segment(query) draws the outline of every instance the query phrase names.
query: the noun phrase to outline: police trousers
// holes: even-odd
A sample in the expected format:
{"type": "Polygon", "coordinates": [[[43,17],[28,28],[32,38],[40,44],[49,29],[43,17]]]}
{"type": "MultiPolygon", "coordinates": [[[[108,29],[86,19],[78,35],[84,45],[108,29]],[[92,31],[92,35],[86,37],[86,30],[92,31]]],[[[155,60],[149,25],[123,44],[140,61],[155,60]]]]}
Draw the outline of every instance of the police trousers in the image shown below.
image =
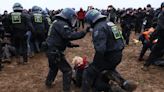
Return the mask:
{"type": "Polygon", "coordinates": [[[23,56],[23,62],[27,62],[28,61],[27,52],[27,37],[25,36],[15,36],[11,39],[14,41],[12,41],[15,48],[16,48],[16,52],[17,56],[23,56]]]}
{"type": "Polygon", "coordinates": [[[48,51],[47,54],[49,65],[49,70],[46,81],[48,83],[52,83],[55,79],[56,75],[57,77],[58,70],[62,70],[61,71],[63,74],[63,91],[65,92],[69,92],[70,90],[71,81],[72,73],[72,69],[71,67],[65,58],[64,54],[59,53],[61,52],[52,51],[48,51]]]}

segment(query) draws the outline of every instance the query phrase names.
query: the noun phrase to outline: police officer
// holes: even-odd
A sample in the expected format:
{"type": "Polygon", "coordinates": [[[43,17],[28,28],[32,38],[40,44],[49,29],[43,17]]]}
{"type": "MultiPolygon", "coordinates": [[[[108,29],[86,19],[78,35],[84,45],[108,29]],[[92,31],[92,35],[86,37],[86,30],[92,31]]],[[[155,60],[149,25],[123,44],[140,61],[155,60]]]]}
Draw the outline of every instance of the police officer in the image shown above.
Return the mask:
{"type": "Polygon", "coordinates": [[[48,30],[49,26],[47,21],[45,17],[46,16],[43,16],[42,12],[40,7],[36,6],[33,6],[32,9],[32,23],[34,27],[33,38],[34,38],[34,42],[36,50],[36,52],[40,52],[40,47],[42,42],[45,41],[46,37],[46,34],[48,30]]]}
{"type": "MultiPolygon", "coordinates": [[[[95,53],[93,61],[85,71],[84,70],[83,77],[82,88],[82,92],[89,92],[90,88],[91,90],[91,85],[94,85],[94,83],[99,75],[104,71],[112,71],[112,74],[119,78],[119,82],[123,87],[129,83],[123,79],[116,70],[117,65],[121,62],[122,54],[122,50],[124,49],[124,45],[123,38],[121,33],[113,22],[107,21],[105,16],[103,15],[98,11],[93,9],[87,12],[85,18],[86,22],[90,24],[93,29],[92,33],[92,37],[95,50],[95,53]]],[[[95,92],[94,90],[93,92],[95,92]]]]}
{"type": "Polygon", "coordinates": [[[121,20],[122,18],[121,23],[122,31],[123,37],[124,37],[126,41],[126,45],[129,45],[129,41],[132,27],[132,24],[133,20],[132,22],[133,18],[131,14],[131,9],[127,9],[125,13],[123,14],[122,14],[121,18],[122,16],[121,20]]]}
{"type": "Polygon", "coordinates": [[[23,8],[21,4],[19,3],[15,3],[13,6],[13,11],[15,12],[11,12],[8,17],[7,19],[8,23],[7,21],[8,24],[7,25],[8,31],[7,32],[11,34],[12,38],[13,45],[16,47],[17,53],[17,54],[19,58],[20,59],[18,63],[21,63],[26,64],[28,60],[27,55],[27,45],[26,40],[27,36],[26,33],[29,29],[30,30],[32,31],[33,29],[32,24],[28,15],[24,13],[23,12],[23,8]]]}
{"type": "Polygon", "coordinates": [[[47,45],[48,49],[47,50],[47,54],[49,65],[49,72],[46,81],[46,86],[48,87],[52,87],[52,83],[54,80],[56,76],[59,69],[60,69],[63,74],[63,91],[66,92],[70,92],[70,87],[71,81],[72,71],[71,67],[65,58],[64,54],[63,53],[68,45],[70,45],[70,41],[82,38],[86,35],[87,32],[85,31],[78,32],[74,32],[72,29],[76,22],[77,18],[77,16],[74,10],[70,8],[65,8],[67,9],[62,10],[60,14],[56,15],[56,17],[49,29],[48,36],[46,40],[47,45]]]}
{"type": "Polygon", "coordinates": [[[161,5],[161,11],[159,15],[157,24],[156,31],[153,35],[152,33],[153,37],[152,35],[151,40],[152,41],[157,38],[158,38],[158,41],[154,48],[152,50],[146,62],[142,68],[144,70],[148,70],[148,67],[152,64],[159,58],[163,56],[164,54],[163,49],[164,51],[164,30],[163,32],[164,28],[164,1],[161,5]]]}

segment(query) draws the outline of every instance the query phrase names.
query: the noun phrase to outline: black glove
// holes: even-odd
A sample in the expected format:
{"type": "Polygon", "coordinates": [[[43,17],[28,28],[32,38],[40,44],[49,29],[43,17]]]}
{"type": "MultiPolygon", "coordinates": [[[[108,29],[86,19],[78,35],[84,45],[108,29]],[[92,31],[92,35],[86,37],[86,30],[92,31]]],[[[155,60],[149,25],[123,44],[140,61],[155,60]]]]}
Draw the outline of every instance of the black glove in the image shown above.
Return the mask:
{"type": "Polygon", "coordinates": [[[44,41],[43,43],[42,41],[41,50],[43,51],[47,51],[48,47],[48,44],[44,41]]]}

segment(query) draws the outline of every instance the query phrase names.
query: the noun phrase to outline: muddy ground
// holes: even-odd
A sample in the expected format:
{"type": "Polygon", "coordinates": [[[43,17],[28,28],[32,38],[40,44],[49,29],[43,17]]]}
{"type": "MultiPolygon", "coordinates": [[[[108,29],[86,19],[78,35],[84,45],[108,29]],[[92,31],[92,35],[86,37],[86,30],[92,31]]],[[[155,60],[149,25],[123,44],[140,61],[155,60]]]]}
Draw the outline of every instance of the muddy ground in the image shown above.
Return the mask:
{"type": "MultiPolygon", "coordinates": [[[[5,64],[4,63],[5,67],[1,72],[0,70],[0,92],[62,92],[62,75],[60,71],[54,83],[54,87],[51,89],[47,89],[44,84],[45,79],[48,71],[48,65],[46,56],[42,53],[39,54],[37,54],[32,58],[30,58],[29,63],[26,65],[17,65],[16,60],[18,59],[14,58],[13,59],[11,64],[5,64]]],[[[131,41],[130,45],[126,47],[123,53],[123,58],[122,62],[118,67],[118,71],[127,79],[133,80],[139,83],[139,85],[135,92],[164,92],[164,72],[163,74],[164,68],[159,67],[155,66],[151,66],[149,71],[146,72],[141,70],[141,66],[142,66],[144,62],[141,62],[137,61],[138,56],[140,51],[141,45],[136,45],[131,41]]],[[[80,48],[67,49],[66,52],[66,56],[69,62],[71,63],[72,58],[77,55],[82,56],[86,55],[87,56],[89,61],[92,61],[94,51],[93,48],[90,35],[88,34],[84,39],[76,41],[74,42],[80,44],[80,48]]],[[[73,92],[80,92],[78,88],[75,88],[72,84],[72,88],[73,92]]],[[[149,53],[148,51],[145,57],[145,59],[148,55],[149,53]]],[[[131,36],[132,40],[135,36],[131,36]]]]}

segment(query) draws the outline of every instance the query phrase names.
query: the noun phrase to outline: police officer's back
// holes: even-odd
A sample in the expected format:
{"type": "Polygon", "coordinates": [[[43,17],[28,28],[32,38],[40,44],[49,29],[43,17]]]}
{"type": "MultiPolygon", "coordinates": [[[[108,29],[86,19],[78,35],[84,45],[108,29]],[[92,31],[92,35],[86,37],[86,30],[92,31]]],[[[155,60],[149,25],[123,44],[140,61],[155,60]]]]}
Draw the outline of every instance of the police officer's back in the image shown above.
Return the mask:
{"type": "Polygon", "coordinates": [[[11,12],[8,17],[7,20],[8,21],[7,24],[8,22],[7,27],[8,25],[7,29],[8,27],[7,33],[10,33],[12,37],[12,41],[14,46],[16,47],[17,53],[18,56],[23,56],[23,60],[21,57],[20,58],[21,63],[22,61],[27,62],[27,45],[26,40],[27,36],[26,33],[28,30],[33,31],[32,22],[31,24],[30,18],[27,14],[22,12],[23,10],[23,8],[21,4],[19,3],[15,3],[13,7],[14,12],[11,12]]]}
{"type": "Polygon", "coordinates": [[[32,18],[32,23],[34,27],[33,35],[33,39],[35,44],[36,51],[39,52],[40,52],[40,47],[42,42],[45,41],[47,32],[49,27],[48,23],[45,17],[46,16],[43,16],[41,8],[37,6],[33,6],[32,8],[32,12],[31,16],[32,14],[31,20],[32,18]]]}
{"type": "MultiPolygon", "coordinates": [[[[122,50],[124,49],[124,45],[123,38],[121,32],[122,31],[119,31],[117,27],[113,22],[107,21],[105,16],[100,13],[99,11],[95,10],[91,10],[86,13],[85,19],[87,23],[91,24],[92,29],[93,27],[92,36],[93,42],[95,50],[95,54],[93,60],[93,61],[89,66],[84,72],[83,77],[82,88],[82,92],[89,92],[89,91],[91,87],[99,77],[103,71],[111,71],[115,73],[115,78],[116,76],[119,80],[120,81],[115,81],[120,85],[124,84],[126,81],[124,78],[123,79],[117,71],[116,73],[116,68],[119,63],[121,62],[122,54],[122,50]]],[[[99,90],[102,91],[108,92],[109,91],[109,87],[108,89],[104,88],[104,90],[99,90]]],[[[136,84],[134,87],[130,90],[134,90],[136,88],[136,84]]],[[[132,84],[128,83],[132,88],[132,84]]],[[[122,85],[124,86],[126,85],[122,85]]]]}
{"type": "Polygon", "coordinates": [[[32,21],[35,31],[42,31],[40,32],[48,31],[48,23],[45,17],[46,16],[43,16],[42,12],[39,8],[38,6],[33,6],[32,9],[32,21]]]}

